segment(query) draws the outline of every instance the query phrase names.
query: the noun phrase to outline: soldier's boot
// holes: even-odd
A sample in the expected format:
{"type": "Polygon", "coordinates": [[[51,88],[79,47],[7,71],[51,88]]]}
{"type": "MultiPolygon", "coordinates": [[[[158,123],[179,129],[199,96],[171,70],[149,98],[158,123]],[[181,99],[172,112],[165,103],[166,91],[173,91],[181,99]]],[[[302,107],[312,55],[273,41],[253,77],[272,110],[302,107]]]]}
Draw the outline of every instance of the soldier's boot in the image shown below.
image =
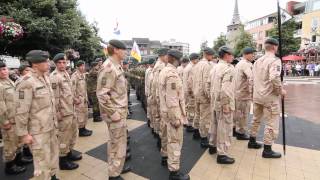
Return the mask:
{"type": "Polygon", "coordinates": [[[194,132],[194,128],[191,126],[187,126],[186,131],[189,132],[194,132]]]}
{"type": "Polygon", "coordinates": [[[28,146],[24,146],[22,152],[23,150],[23,155],[29,157],[33,157],[33,156],[29,147],[28,146]]]}
{"type": "Polygon", "coordinates": [[[67,155],[67,158],[72,161],[77,161],[82,159],[82,157],[81,153],[73,153],[71,149],[70,151],[67,155]]]}
{"type": "Polygon", "coordinates": [[[273,151],[271,145],[264,145],[264,149],[262,155],[263,158],[281,158],[281,153],[275,152],[273,151]]]}
{"type": "Polygon", "coordinates": [[[235,159],[227,156],[225,155],[218,155],[217,158],[217,163],[220,164],[233,164],[235,161],[235,159]]]}
{"type": "Polygon", "coordinates": [[[238,141],[239,140],[249,140],[250,138],[247,134],[243,133],[245,134],[237,133],[236,137],[238,141]]]}
{"type": "Polygon", "coordinates": [[[237,128],[233,127],[233,137],[237,137],[237,136],[238,132],[237,134],[236,129],[237,128]]]}
{"type": "Polygon", "coordinates": [[[167,166],[167,163],[168,157],[162,157],[161,160],[161,165],[163,166],[167,166]]]}
{"type": "Polygon", "coordinates": [[[127,119],[132,119],[132,114],[128,114],[127,117],[127,119]]]}
{"type": "Polygon", "coordinates": [[[157,135],[157,145],[159,152],[161,149],[161,145],[162,147],[161,143],[161,139],[159,135],[157,135]]]}
{"type": "Polygon", "coordinates": [[[210,155],[215,154],[217,153],[217,148],[213,146],[209,145],[209,152],[208,150],[209,154],[212,154],[210,155]]]}
{"type": "Polygon", "coordinates": [[[26,156],[23,156],[23,154],[19,152],[18,154],[17,152],[15,159],[14,158],[15,163],[19,166],[21,166],[32,163],[33,162],[33,158],[29,156],[30,157],[26,156]]]}
{"type": "Polygon", "coordinates": [[[52,177],[51,175],[51,180],[60,180],[55,176],[57,175],[53,175],[52,177]]]}
{"type": "Polygon", "coordinates": [[[11,162],[6,162],[5,165],[5,173],[11,175],[16,175],[22,173],[26,171],[26,167],[24,166],[19,166],[15,164],[15,161],[9,161],[11,162]]]}
{"type": "Polygon", "coordinates": [[[102,120],[102,118],[101,118],[99,113],[93,113],[93,122],[101,122],[102,120]]]}
{"type": "Polygon", "coordinates": [[[183,172],[175,171],[170,171],[169,178],[169,180],[189,180],[190,178],[191,177],[187,174],[181,173],[183,172]]]}
{"type": "Polygon", "coordinates": [[[117,176],[115,177],[109,177],[109,180],[124,180],[121,176],[117,176]]]}
{"type": "Polygon", "coordinates": [[[248,144],[248,148],[251,149],[260,149],[262,146],[262,144],[257,142],[256,139],[256,137],[252,137],[250,136],[248,144]]]}
{"type": "Polygon", "coordinates": [[[59,164],[60,170],[73,170],[78,168],[79,166],[79,165],[71,161],[67,158],[67,156],[63,157],[59,157],[59,164]]]}
{"type": "Polygon", "coordinates": [[[126,157],[125,160],[127,161],[131,159],[131,153],[129,152],[130,153],[126,153],[126,157]]]}
{"type": "Polygon", "coordinates": [[[199,139],[200,138],[200,134],[199,129],[195,129],[193,135],[193,139],[199,139]]]}
{"type": "Polygon", "coordinates": [[[79,128],[79,136],[82,137],[91,136],[92,135],[92,131],[87,129],[85,127],[83,128],[79,128]]]}
{"type": "Polygon", "coordinates": [[[131,150],[129,146],[127,146],[126,153],[132,152],[131,151],[131,150]]]}
{"type": "Polygon", "coordinates": [[[150,127],[150,119],[148,119],[147,122],[148,127],[150,127]]]}
{"type": "Polygon", "coordinates": [[[124,174],[130,172],[132,170],[131,166],[125,164],[122,170],[121,174],[124,174]]]}
{"type": "Polygon", "coordinates": [[[208,148],[209,146],[208,138],[206,136],[205,138],[201,138],[200,146],[203,148],[208,148]]]}

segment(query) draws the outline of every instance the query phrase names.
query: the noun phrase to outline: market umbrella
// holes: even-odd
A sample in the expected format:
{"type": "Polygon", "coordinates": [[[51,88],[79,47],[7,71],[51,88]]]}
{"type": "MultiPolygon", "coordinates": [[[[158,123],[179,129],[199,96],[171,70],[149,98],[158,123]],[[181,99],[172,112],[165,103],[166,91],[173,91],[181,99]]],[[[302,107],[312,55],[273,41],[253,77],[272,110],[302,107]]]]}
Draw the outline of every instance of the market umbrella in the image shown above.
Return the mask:
{"type": "Polygon", "coordinates": [[[303,56],[293,55],[290,55],[283,57],[282,60],[287,61],[297,61],[307,59],[303,56]]]}

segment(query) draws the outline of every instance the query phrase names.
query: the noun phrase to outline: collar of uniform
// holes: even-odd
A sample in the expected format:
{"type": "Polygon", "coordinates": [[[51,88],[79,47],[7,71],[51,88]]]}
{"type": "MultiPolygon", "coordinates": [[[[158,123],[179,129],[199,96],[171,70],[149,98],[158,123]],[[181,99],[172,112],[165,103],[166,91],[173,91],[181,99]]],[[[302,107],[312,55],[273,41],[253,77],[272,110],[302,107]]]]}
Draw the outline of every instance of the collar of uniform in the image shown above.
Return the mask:
{"type": "Polygon", "coordinates": [[[220,59],[219,63],[228,64],[230,64],[225,61],[226,60],[220,59]]]}
{"type": "Polygon", "coordinates": [[[167,67],[173,68],[175,69],[177,68],[173,65],[169,63],[167,63],[167,67]]]}
{"type": "Polygon", "coordinates": [[[209,61],[205,58],[202,58],[201,61],[209,61]]]}
{"type": "Polygon", "coordinates": [[[275,57],[275,54],[271,52],[266,52],[265,55],[269,57],[275,57]]]}
{"type": "Polygon", "coordinates": [[[43,74],[38,71],[38,70],[31,68],[31,70],[30,71],[32,75],[38,78],[41,78],[45,76],[43,72],[43,74]]]}
{"type": "Polygon", "coordinates": [[[251,63],[251,62],[243,57],[242,56],[241,60],[247,62],[251,63]]]}

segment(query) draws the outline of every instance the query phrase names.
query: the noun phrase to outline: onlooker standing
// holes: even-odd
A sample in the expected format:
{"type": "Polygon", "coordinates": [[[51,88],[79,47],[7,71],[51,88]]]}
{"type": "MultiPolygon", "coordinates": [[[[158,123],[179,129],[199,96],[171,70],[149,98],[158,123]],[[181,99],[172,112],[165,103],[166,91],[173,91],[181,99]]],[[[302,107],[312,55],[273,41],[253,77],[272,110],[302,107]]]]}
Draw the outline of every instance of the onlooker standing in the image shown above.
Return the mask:
{"type": "Polygon", "coordinates": [[[315,65],[315,76],[319,76],[320,66],[319,62],[318,64],[317,62],[315,65]]]}
{"type": "Polygon", "coordinates": [[[303,75],[300,73],[302,73],[301,69],[302,71],[302,67],[298,62],[295,67],[296,71],[298,75],[298,76],[303,75]]]}
{"type": "Polygon", "coordinates": [[[312,62],[309,64],[308,64],[307,68],[309,72],[309,76],[314,76],[315,66],[316,65],[312,62]]]}

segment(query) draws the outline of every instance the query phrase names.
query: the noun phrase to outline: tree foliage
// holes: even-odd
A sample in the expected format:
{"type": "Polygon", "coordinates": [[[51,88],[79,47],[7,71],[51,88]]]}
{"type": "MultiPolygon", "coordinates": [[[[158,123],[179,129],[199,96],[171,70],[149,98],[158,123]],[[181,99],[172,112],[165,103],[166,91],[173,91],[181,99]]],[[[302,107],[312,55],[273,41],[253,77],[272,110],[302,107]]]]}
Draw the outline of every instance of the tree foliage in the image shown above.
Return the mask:
{"type": "Polygon", "coordinates": [[[51,55],[73,48],[80,53],[80,58],[86,61],[90,61],[97,56],[103,56],[102,48],[99,45],[100,38],[97,36],[98,30],[95,24],[89,24],[85,18],[77,8],[77,0],[7,0],[5,1],[0,1],[0,16],[5,16],[11,18],[22,26],[25,32],[24,37],[18,41],[14,41],[9,43],[0,40],[0,54],[5,54],[24,57],[27,52],[33,49],[39,49],[49,51],[51,55]]]}
{"type": "MultiPolygon", "coordinates": [[[[289,20],[283,24],[281,29],[282,35],[282,51],[284,56],[290,54],[291,52],[295,52],[300,49],[301,40],[300,38],[296,38],[295,39],[294,34],[297,28],[297,23],[293,20],[289,20]]],[[[278,39],[279,36],[277,24],[275,22],[274,28],[269,31],[268,32],[268,36],[271,37],[278,39]]]]}
{"type": "Polygon", "coordinates": [[[227,44],[227,40],[226,35],[225,35],[221,33],[219,37],[218,36],[216,40],[215,40],[213,44],[214,44],[213,49],[217,52],[220,47],[225,45],[227,44]]]}
{"type": "Polygon", "coordinates": [[[242,30],[239,35],[235,44],[235,47],[234,52],[236,57],[241,56],[242,50],[246,47],[251,47],[255,49],[256,45],[256,44],[253,39],[252,35],[247,32],[243,30],[242,30]]]}

